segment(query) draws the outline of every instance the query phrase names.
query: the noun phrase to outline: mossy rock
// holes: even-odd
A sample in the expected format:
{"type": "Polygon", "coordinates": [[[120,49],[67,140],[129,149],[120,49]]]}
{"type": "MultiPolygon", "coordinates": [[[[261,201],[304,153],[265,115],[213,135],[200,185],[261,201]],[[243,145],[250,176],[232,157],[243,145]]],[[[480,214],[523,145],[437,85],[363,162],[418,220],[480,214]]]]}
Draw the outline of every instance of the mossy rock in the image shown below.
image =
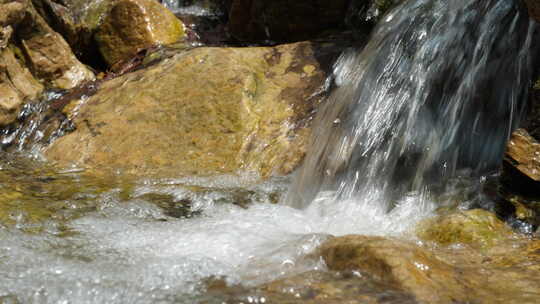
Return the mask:
{"type": "Polygon", "coordinates": [[[497,218],[495,214],[481,209],[475,209],[467,211],[459,211],[445,215],[438,216],[420,223],[417,229],[417,234],[421,239],[435,242],[442,245],[465,244],[478,248],[482,248],[487,249],[492,246],[513,236],[512,230],[503,222],[497,218]]]}
{"type": "Polygon", "coordinates": [[[89,99],[65,108],[75,110],[67,113],[76,125],[76,131],[59,139],[45,150],[46,157],[62,166],[77,166],[98,172],[121,172],[125,174],[171,176],[227,174],[241,172],[256,172],[263,176],[289,174],[303,159],[310,132],[309,124],[316,107],[321,100],[326,76],[321,70],[315,58],[313,47],[309,42],[263,48],[196,48],[176,55],[156,65],[117,78],[103,84],[97,93],[89,99]]]}

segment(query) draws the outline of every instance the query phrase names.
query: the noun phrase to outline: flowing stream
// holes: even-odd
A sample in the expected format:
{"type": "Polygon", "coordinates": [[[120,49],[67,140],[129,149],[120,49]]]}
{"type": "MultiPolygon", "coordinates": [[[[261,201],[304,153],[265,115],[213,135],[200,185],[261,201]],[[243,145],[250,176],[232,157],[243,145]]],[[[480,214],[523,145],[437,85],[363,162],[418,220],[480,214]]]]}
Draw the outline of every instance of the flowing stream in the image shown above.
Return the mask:
{"type": "Polygon", "coordinates": [[[498,167],[511,131],[515,128],[526,105],[526,94],[530,81],[530,48],[535,23],[519,12],[518,1],[496,0],[479,1],[473,0],[441,1],[432,0],[407,1],[385,16],[374,32],[366,48],[360,53],[353,50],[342,55],[335,67],[336,89],[316,118],[312,147],[302,169],[297,175],[287,201],[288,205],[304,208],[317,199],[340,201],[352,199],[367,204],[365,208],[390,208],[409,192],[424,196],[437,192],[444,193],[455,178],[479,177],[498,167]]]}
{"type": "MultiPolygon", "coordinates": [[[[516,124],[523,109],[524,92],[529,83],[529,51],[533,27],[511,0],[409,0],[387,14],[375,30],[364,52],[352,50],[343,54],[335,67],[336,89],[316,118],[314,140],[305,165],[296,175],[290,188],[288,179],[275,179],[261,184],[252,176],[147,180],[101,184],[75,171],[53,172],[38,170],[43,164],[35,160],[22,167],[19,159],[4,159],[0,164],[3,181],[1,198],[13,207],[1,221],[12,224],[0,226],[0,303],[196,303],[204,296],[207,278],[222,278],[230,285],[252,286],[311,270],[325,270],[324,262],[309,254],[331,235],[361,234],[415,238],[410,229],[418,221],[432,215],[442,200],[467,201],[470,197],[458,195],[469,188],[476,189],[477,182],[462,183],[462,176],[478,178],[496,167],[501,157],[505,141],[516,124]]],[[[265,303],[265,299],[257,298],[250,303],[265,303]]]]}

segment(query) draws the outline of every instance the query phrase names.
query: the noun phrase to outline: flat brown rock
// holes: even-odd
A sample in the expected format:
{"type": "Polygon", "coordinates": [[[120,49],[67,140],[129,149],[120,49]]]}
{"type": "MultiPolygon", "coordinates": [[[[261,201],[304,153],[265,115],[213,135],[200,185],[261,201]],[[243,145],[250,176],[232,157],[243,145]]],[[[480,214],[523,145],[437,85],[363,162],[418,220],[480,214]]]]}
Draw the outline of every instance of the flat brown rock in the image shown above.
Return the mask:
{"type": "Polygon", "coordinates": [[[93,170],[113,172],[120,171],[128,174],[169,176],[232,173],[243,171],[257,172],[264,176],[290,173],[303,158],[309,133],[308,123],[319,100],[325,78],[314,57],[309,42],[274,47],[256,48],[198,48],[175,56],[155,66],[117,78],[104,84],[97,93],[70,113],[78,130],[59,139],[45,151],[46,157],[64,166],[78,166],[93,170]]]}

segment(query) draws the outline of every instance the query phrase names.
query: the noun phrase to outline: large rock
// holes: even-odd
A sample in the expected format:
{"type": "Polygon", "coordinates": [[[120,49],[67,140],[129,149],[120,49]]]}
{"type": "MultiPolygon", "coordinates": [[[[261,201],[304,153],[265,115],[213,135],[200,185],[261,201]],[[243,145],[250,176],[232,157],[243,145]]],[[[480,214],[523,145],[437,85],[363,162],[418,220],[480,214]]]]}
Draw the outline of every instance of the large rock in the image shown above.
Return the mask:
{"type": "Polygon", "coordinates": [[[538,241],[518,240],[492,248],[488,254],[468,248],[440,249],[430,250],[415,243],[378,237],[356,236],[352,235],[328,240],[319,250],[330,270],[343,271],[356,271],[370,276],[414,295],[419,303],[537,303],[540,292],[539,265],[538,241]]]}
{"type": "Polygon", "coordinates": [[[128,59],[142,49],[157,45],[174,43],[184,36],[184,24],[156,0],[64,0],[60,1],[50,0],[32,0],[39,12],[53,29],[61,34],[65,38],[79,58],[84,62],[98,69],[104,69],[120,60],[128,59]]]}
{"type": "MultiPolygon", "coordinates": [[[[222,280],[212,280],[207,283],[207,298],[216,299],[216,303],[275,303],[298,304],[392,304],[414,304],[418,303],[413,296],[388,284],[382,284],[366,276],[348,273],[347,272],[337,273],[325,271],[311,271],[251,288],[247,288],[240,286],[231,286],[222,280]]],[[[203,303],[215,303],[209,301],[203,303]]]]}
{"type": "MultiPolygon", "coordinates": [[[[21,45],[20,59],[32,72],[33,76],[46,86],[51,88],[70,89],[86,81],[93,80],[94,76],[92,72],[77,59],[64,39],[59,34],[52,30],[42,17],[37,12],[31,3],[25,2],[24,13],[16,18],[10,19],[12,23],[8,25],[16,31],[10,36],[14,37],[13,45],[21,45]]],[[[7,44],[11,43],[9,40],[7,44]]]]}
{"type": "Polygon", "coordinates": [[[96,39],[102,55],[110,66],[122,60],[126,60],[135,55],[138,51],[152,46],[166,44],[171,44],[180,40],[184,34],[184,26],[180,20],[164,7],[155,0],[117,0],[114,4],[96,33],[96,39]]]}
{"type": "Polygon", "coordinates": [[[32,3],[27,1],[0,1],[0,126],[4,126],[15,121],[24,102],[29,99],[35,99],[45,88],[70,89],[83,83],[94,79],[93,73],[77,59],[66,42],[59,34],[52,30],[42,17],[35,9],[32,3]]]}
{"type": "Polygon", "coordinates": [[[76,131],[61,138],[45,150],[46,157],[64,166],[73,165],[108,172],[121,171],[128,174],[144,175],[153,174],[171,176],[200,174],[233,173],[239,170],[255,171],[263,175],[284,174],[293,170],[303,158],[309,131],[308,125],[326,76],[320,71],[309,42],[269,48],[198,48],[178,55],[155,66],[126,75],[105,83],[98,92],[81,106],[74,106],[76,131]]]}
{"type": "Polygon", "coordinates": [[[0,126],[6,125],[15,121],[23,104],[24,100],[35,98],[42,92],[43,87],[32,75],[28,69],[17,60],[14,53],[11,48],[6,48],[2,50],[0,48],[0,126]]]}
{"type": "Polygon", "coordinates": [[[266,40],[281,41],[295,41],[314,38],[319,34],[326,30],[339,28],[344,22],[349,2],[348,0],[337,0],[333,1],[319,0],[300,0],[296,1],[276,0],[271,1],[261,0],[233,0],[229,16],[229,29],[232,35],[240,40],[249,41],[262,41],[266,40]]]}
{"type": "Polygon", "coordinates": [[[375,237],[353,236],[347,236],[339,238],[335,238],[325,243],[321,248],[321,253],[326,263],[330,269],[339,271],[356,270],[366,272],[384,282],[397,285],[403,289],[412,293],[420,300],[430,303],[443,303],[468,302],[470,295],[467,291],[466,282],[455,268],[438,258],[430,252],[415,245],[416,244],[375,237]]]}
{"type": "Polygon", "coordinates": [[[2,0],[4,1],[0,1],[0,27],[6,26],[18,23],[25,16],[28,3],[25,1],[6,1],[2,0]]]}

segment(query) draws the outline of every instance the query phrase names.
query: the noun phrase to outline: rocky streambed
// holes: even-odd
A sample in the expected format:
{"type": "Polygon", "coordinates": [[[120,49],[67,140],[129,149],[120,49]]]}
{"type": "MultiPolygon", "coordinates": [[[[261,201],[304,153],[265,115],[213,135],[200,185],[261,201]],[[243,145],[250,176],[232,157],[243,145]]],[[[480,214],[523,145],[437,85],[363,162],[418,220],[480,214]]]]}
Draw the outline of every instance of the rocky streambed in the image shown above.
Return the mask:
{"type": "MultiPolygon", "coordinates": [[[[373,25],[398,1],[314,1],[301,1],[289,7],[284,1],[164,1],[172,12],[154,0],[86,1],[0,0],[0,114],[2,153],[0,159],[0,303],[538,303],[540,296],[540,243],[538,232],[540,206],[537,122],[538,87],[531,86],[529,115],[509,142],[501,172],[481,181],[459,180],[456,192],[427,198],[415,193],[402,199],[392,210],[377,207],[377,197],[363,205],[350,200],[333,205],[321,199],[302,211],[282,204],[292,176],[309,148],[314,115],[334,86],[331,66],[344,49],[363,47],[373,25]]],[[[529,12],[533,18],[537,7],[530,0],[529,12]]]]}

